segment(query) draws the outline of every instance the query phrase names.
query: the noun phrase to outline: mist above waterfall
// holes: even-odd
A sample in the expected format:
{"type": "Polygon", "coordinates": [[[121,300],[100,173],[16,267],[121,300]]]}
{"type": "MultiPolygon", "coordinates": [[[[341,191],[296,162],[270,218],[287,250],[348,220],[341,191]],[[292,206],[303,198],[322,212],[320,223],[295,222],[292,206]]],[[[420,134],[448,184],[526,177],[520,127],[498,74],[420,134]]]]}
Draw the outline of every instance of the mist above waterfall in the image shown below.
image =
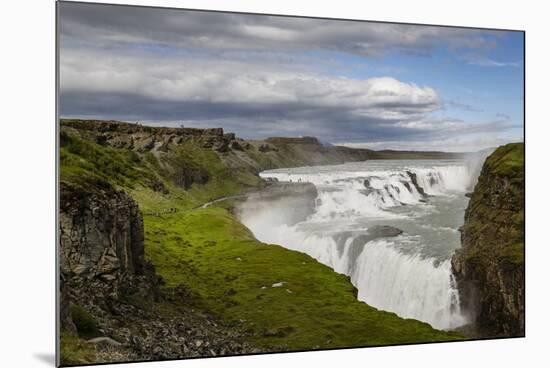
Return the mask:
{"type": "Polygon", "coordinates": [[[465,194],[473,189],[481,166],[476,164],[484,158],[480,155],[463,160],[370,161],[338,165],[271,170],[261,173],[262,177],[283,182],[313,183],[318,191],[311,206],[293,198],[265,201],[250,198],[238,209],[241,220],[263,242],[277,244],[309,255],[339,272],[350,276],[352,282],[358,289],[358,298],[376,308],[394,312],[403,317],[422,320],[439,329],[453,329],[468,322],[460,310],[460,303],[449,261],[454,250],[460,246],[460,234],[458,228],[462,225],[467,199],[465,194]],[[382,227],[395,230],[389,234],[378,231],[382,227]]]}

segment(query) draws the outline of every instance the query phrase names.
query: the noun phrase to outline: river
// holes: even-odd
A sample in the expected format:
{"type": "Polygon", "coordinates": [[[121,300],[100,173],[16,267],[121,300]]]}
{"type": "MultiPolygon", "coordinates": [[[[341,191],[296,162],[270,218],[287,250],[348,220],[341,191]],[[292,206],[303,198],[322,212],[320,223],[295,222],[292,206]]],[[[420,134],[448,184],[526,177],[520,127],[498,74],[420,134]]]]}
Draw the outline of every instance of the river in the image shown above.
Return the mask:
{"type": "Polygon", "coordinates": [[[402,317],[424,321],[439,329],[454,329],[469,322],[461,310],[459,296],[451,270],[450,260],[454,251],[461,246],[459,229],[462,224],[468,200],[466,193],[472,190],[479,173],[479,166],[466,161],[455,160],[372,160],[338,165],[304,167],[263,171],[260,176],[281,182],[309,182],[316,186],[317,196],[309,213],[297,221],[295,213],[301,211],[303,204],[298,201],[260,202],[256,199],[254,205],[245,202],[239,211],[240,219],[260,241],[278,245],[307,254],[340,273],[348,275],[358,290],[358,299],[376,308],[393,312],[402,317]]]}

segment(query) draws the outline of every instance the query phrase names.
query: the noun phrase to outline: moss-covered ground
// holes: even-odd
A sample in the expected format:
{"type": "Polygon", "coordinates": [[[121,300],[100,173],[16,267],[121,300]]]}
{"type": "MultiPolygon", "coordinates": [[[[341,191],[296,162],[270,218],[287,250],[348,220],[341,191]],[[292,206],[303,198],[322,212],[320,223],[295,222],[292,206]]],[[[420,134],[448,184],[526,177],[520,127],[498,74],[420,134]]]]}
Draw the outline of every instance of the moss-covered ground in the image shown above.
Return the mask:
{"type": "Polygon", "coordinates": [[[184,283],[192,296],[195,304],[212,312],[228,323],[236,326],[246,332],[254,343],[265,348],[275,348],[279,346],[293,350],[319,348],[374,345],[451,340],[458,339],[459,335],[434,330],[427,324],[412,320],[405,320],[393,314],[377,310],[357,300],[354,294],[354,289],[347,277],[336,273],[305,254],[288,250],[279,246],[261,243],[225,209],[212,206],[207,208],[144,217],[145,229],[146,255],[156,266],[157,271],[164,279],[167,289],[184,283]],[[280,287],[272,286],[282,282],[280,287]]]}
{"type": "Polygon", "coordinates": [[[63,366],[92,364],[97,362],[96,356],[97,352],[94,346],[79,336],[62,330],[60,337],[60,348],[61,362],[63,366]]]}
{"type": "Polygon", "coordinates": [[[525,169],[524,162],[524,143],[511,143],[498,148],[487,158],[480,179],[471,199],[464,230],[468,237],[476,241],[477,246],[467,247],[465,255],[470,264],[479,266],[480,272],[485,268],[487,260],[497,260],[505,262],[514,267],[523,267],[524,261],[524,212],[525,185],[524,178],[525,169]]]}
{"type": "Polygon", "coordinates": [[[514,178],[523,178],[524,168],[524,143],[511,143],[498,148],[488,157],[486,164],[492,173],[498,175],[506,176],[514,178]]]}

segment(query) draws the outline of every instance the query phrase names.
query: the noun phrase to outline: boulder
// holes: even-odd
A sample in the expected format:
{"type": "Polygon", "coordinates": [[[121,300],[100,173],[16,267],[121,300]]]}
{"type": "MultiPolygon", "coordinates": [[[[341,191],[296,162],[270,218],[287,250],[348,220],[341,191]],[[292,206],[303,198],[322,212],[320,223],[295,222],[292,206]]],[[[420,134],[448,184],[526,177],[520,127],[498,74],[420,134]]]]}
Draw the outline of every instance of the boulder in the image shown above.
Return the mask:
{"type": "Polygon", "coordinates": [[[369,228],[368,231],[372,236],[376,236],[377,238],[382,237],[394,237],[402,234],[403,232],[402,230],[391,226],[385,225],[377,225],[369,228]]]}
{"type": "Polygon", "coordinates": [[[198,184],[202,185],[207,183],[209,181],[210,177],[207,171],[201,168],[184,166],[180,169],[177,173],[173,174],[172,178],[176,184],[182,187],[187,190],[189,190],[193,184],[198,184]]]}
{"type": "Polygon", "coordinates": [[[276,147],[269,144],[264,143],[260,145],[258,149],[261,152],[269,152],[271,151],[276,152],[280,151],[276,147]]]}
{"type": "Polygon", "coordinates": [[[232,141],[236,139],[235,133],[227,133],[223,134],[223,136],[224,140],[228,141],[232,141]]]}
{"type": "Polygon", "coordinates": [[[234,140],[232,142],[231,140],[230,148],[234,150],[243,151],[244,149],[238,141],[234,140]]]}
{"type": "Polygon", "coordinates": [[[428,197],[424,190],[418,183],[416,174],[410,171],[406,171],[407,175],[410,177],[412,185],[413,185],[418,192],[420,194],[424,197],[428,197]]]}
{"type": "Polygon", "coordinates": [[[102,336],[104,337],[98,337],[87,340],[88,343],[97,344],[95,345],[114,346],[118,346],[122,345],[121,343],[109,337],[108,337],[102,336]]]}
{"type": "MultiPolygon", "coordinates": [[[[350,238],[354,238],[349,245],[350,248],[348,254],[351,260],[355,260],[362,252],[365,245],[370,242],[379,238],[394,237],[402,234],[403,230],[387,225],[376,225],[367,229],[366,233],[359,234],[348,231],[341,232],[333,235],[333,238],[336,243],[339,254],[341,257],[344,251],[346,242],[350,238]]],[[[354,266],[355,262],[349,262],[354,266]]]]}

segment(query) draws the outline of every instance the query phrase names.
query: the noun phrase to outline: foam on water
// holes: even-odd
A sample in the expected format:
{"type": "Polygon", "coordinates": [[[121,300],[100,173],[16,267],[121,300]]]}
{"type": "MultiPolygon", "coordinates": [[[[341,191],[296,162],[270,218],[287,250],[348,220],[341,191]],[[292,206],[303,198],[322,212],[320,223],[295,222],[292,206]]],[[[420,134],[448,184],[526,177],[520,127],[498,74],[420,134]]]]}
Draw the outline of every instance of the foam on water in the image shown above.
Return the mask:
{"type": "Polygon", "coordinates": [[[240,216],[243,223],[263,242],[279,244],[290,249],[306,253],[340,273],[349,275],[353,284],[357,287],[359,299],[376,308],[394,312],[400,316],[424,321],[439,329],[453,329],[467,322],[460,309],[459,297],[451,270],[450,256],[459,243],[458,223],[449,214],[455,203],[463,205],[465,192],[471,190],[477,174],[462,162],[445,162],[369,161],[364,163],[276,170],[261,173],[262,177],[288,182],[310,182],[316,186],[318,192],[313,213],[304,221],[293,224],[284,221],[293,206],[256,205],[254,211],[242,210],[240,216]],[[406,229],[403,234],[392,238],[369,237],[369,228],[380,223],[406,229]],[[432,218],[438,219],[441,223],[433,223],[432,218]],[[447,202],[436,199],[447,198],[447,202]]]}
{"type": "Polygon", "coordinates": [[[416,319],[428,322],[435,328],[444,329],[450,329],[458,327],[466,323],[466,318],[461,314],[459,297],[449,259],[439,263],[433,258],[423,259],[418,255],[406,255],[395,250],[384,239],[368,243],[356,261],[357,267],[351,275],[352,281],[358,290],[358,298],[377,308],[394,312],[403,317],[416,319]]]}

